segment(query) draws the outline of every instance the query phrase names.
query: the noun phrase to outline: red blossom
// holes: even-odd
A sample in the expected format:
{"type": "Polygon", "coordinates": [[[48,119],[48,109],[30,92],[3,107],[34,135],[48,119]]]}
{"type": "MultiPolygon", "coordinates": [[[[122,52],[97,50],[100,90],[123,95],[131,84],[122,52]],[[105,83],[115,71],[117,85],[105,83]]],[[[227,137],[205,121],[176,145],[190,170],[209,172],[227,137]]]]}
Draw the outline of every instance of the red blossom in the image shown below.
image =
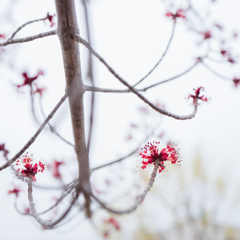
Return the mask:
{"type": "Polygon", "coordinates": [[[162,172],[165,168],[164,163],[165,161],[169,161],[173,164],[177,164],[180,162],[179,157],[179,153],[177,148],[176,150],[176,145],[171,143],[168,144],[166,148],[164,148],[160,151],[157,146],[160,142],[152,142],[154,143],[150,143],[146,144],[144,148],[141,148],[141,152],[139,154],[141,159],[145,159],[141,161],[142,167],[141,165],[141,169],[145,169],[149,164],[155,164],[155,161],[158,160],[160,161],[159,170],[159,172],[162,172]]]}
{"type": "Polygon", "coordinates": [[[52,27],[56,24],[53,22],[53,17],[57,14],[51,15],[48,13],[47,14],[46,20],[47,18],[51,24],[50,27],[52,27]]]}
{"type": "Polygon", "coordinates": [[[19,192],[22,190],[18,189],[20,188],[14,187],[13,190],[9,190],[8,192],[9,196],[11,194],[15,194],[17,198],[19,194],[19,192]]]}
{"type": "Polygon", "coordinates": [[[200,92],[203,91],[204,91],[204,87],[198,87],[197,89],[193,89],[193,90],[195,94],[194,96],[194,94],[190,94],[188,95],[188,99],[192,98],[193,100],[193,104],[195,104],[197,100],[202,100],[204,102],[205,100],[205,102],[209,101],[209,99],[203,95],[201,96],[200,97],[200,92]]]}
{"type": "Polygon", "coordinates": [[[30,214],[30,208],[29,207],[25,207],[24,210],[25,215],[26,214],[30,214]]]}
{"type": "Polygon", "coordinates": [[[233,59],[230,55],[228,58],[228,62],[230,62],[232,64],[236,63],[235,59],[233,59]]]}
{"type": "Polygon", "coordinates": [[[212,36],[210,31],[205,31],[207,32],[202,32],[199,34],[203,35],[203,40],[210,39],[212,36]]]}
{"type": "Polygon", "coordinates": [[[32,177],[34,182],[35,181],[36,181],[35,175],[39,172],[43,172],[45,168],[45,164],[44,164],[40,161],[37,163],[33,164],[33,160],[32,157],[29,156],[27,152],[26,154],[19,158],[16,162],[16,166],[20,166],[19,167],[17,170],[22,176],[27,178],[32,177]]]}
{"type": "Polygon", "coordinates": [[[6,39],[6,36],[4,34],[0,34],[0,38],[5,39],[6,39]]]}
{"type": "Polygon", "coordinates": [[[116,230],[120,230],[121,229],[120,226],[119,222],[115,219],[117,218],[111,217],[103,222],[107,223],[113,225],[113,226],[116,230]]]}
{"type": "Polygon", "coordinates": [[[240,83],[240,78],[234,78],[233,81],[235,87],[237,88],[240,83]]]}
{"type": "Polygon", "coordinates": [[[183,10],[182,9],[178,9],[180,10],[177,10],[175,14],[171,13],[172,12],[167,12],[166,15],[168,17],[170,17],[174,20],[176,20],[176,18],[180,18],[185,19],[186,17],[183,10]]]}
{"type": "Polygon", "coordinates": [[[221,53],[223,57],[228,57],[230,54],[227,50],[221,49],[220,53],[221,53]]]}
{"type": "Polygon", "coordinates": [[[63,162],[65,161],[60,161],[54,160],[53,163],[53,177],[58,179],[62,179],[62,176],[60,172],[59,171],[59,166],[65,163],[63,162]]]}
{"type": "Polygon", "coordinates": [[[36,88],[33,93],[34,94],[39,93],[40,95],[41,98],[43,93],[46,89],[46,88],[42,87],[44,88],[39,88],[37,84],[35,83],[34,82],[34,86],[36,86],[36,88]]]}
{"type": "Polygon", "coordinates": [[[22,73],[23,79],[24,77],[24,82],[22,84],[18,85],[16,85],[18,89],[19,88],[27,85],[29,85],[31,88],[32,86],[33,81],[37,79],[40,75],[44,75],[43,71],[39,70],[36,76],[32,77],[29,77],[27,73],[25,72],[22,73]]]}
{"type": "Polygon", "coordinates": [[[6,159],[7,155],[9,152],[7,149],[6,151],[5,144],[0,144],[0,151],[3,151],[3,154],[6,159]]]}

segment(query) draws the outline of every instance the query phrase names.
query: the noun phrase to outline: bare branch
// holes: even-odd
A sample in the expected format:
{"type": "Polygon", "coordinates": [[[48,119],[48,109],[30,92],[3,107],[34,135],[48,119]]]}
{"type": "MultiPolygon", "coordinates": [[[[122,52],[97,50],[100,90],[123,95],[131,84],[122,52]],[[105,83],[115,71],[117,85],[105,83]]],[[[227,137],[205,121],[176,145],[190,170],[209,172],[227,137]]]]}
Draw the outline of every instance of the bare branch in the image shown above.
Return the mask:
{"type": "Polygon", "coordinates": [[[194,63],[193,65],[183,72],[173,77],[169,78],[165,80],[163,80],[159,82],[149,86],[142,89],[140,90],[144,91],[147,91],[149,89],[164,83],[166,83],[173,80],[178,78],[184,75],[189,72],[198,65],[199,62],[194,63]]]}
{"type": "MultiPolygon", "coordinates": [[[[144,142],[146,142],[148,138],[152,135],[156,127],[157,126],[154,126],[151,131],[144,139],[138,146],[137,148],[136,148],[131,152],[125,156],[120,158],[116,160],[114,160],[110,162],[99,166],[92,169],[91,168],[91,172],[92,172],[99,169],[103,168],[107,166],[109,166],[113,164],[117,163],[131,156],[135,153],[136,153],[136,152],[144,142]]],[[[159,123],[157,124],[158,126],[162,123],[157,122],[159,123]]]]}
{"type": "Polygon", "coordinates": [[[21,29],[30,24],[33,23],[40,21],[46,20],[48,18],[46,17],[44,18],[38,19],[26,22],[26,23],[22,25],[18,28],[17,29],[7,41],[9,41],[13,39],[14,37],[21,29]]]}
{"type": "Polygon", "coordinates": [[[100,200],[95,196],[86,188],[84,190],[88,192],[92,198],[96,200],[103,208],[113,213],[118,214],[125,214],[130,213],[136,210],[138,206],[142,203],[148,192],[151,188],[155,180],[157,173],[159,165],[160,165],[158,160],[157,162],[156,160],[153,171],[151,175],[151,177],[147,185],[142,194],[138,196],[133,206],[128,209],[124,210],[115,210],[108,207],[100,200]]]}
{"type": "Polygon", "coordinates": [[[171,35],[166,48],[163,54],[159,60],[153,68],[140,80],[135,84],[132,86],[135,87],[139,84],[150,75],[161,62],[165,56],[168,50],[173,38],[176,24],[176,21],[173,21],[173,26],[171,35]]]}
{"type": "Polygon", "coordinates": [[[21,43],[23,43],[35,40],[41,38],[47,37],[52,35],[56,35],[56,30],[53,30],[48,32],[42,33],[40,33],[36,35],[30,36],[25,38],[13,39],[9,41],[3,42],[5,43],[0,43],[0,46],[4,46],[12,44],[21,43]]]}
{"type": "Polygon", "coordinates": [[[233,79],[222,75],[217,72],[204,62],[202,62],[203,67],[204,66],[215,75],[218,77],[219,77],[225,80],[231,80],[233,79]]]}
{"type": "Polygon", "coordinates": [[[142,100],[151,107],[158,112],[164,115],[174,118],[178,120],[184,120],[194,118],[197,112],[197,102],[195,103],[193,112],[191,114],[187,115],[182,115],[173,114],[163,109],[159,108],[149,101],[142,95],[139,93],[130,85],[115,72],[101,56],[94,50],[92,48],[87,42],[78,35],[72,35],[70,36],[78,42],[82,44],[87,48],[88,48],[91,53],[101,61],[116,78],[123,84],[129,88],[129,90],[139,97],[142,100]]]}
{"type": "MultiPolygon", "coordinates": [[[[197,62],[193,64],[193,65],[183,72],[175,76],[161,81],[152,85],[145,87],[141,89],[134,89],[139,92],[144,92],[148,90],[149,89],[162,84],[178,78],[181,77],[192,70],[195,66],[197,66],[199,62],[197,62]]],[[[95,87],[90,86],[86,85],[85,86],[86,91],[104,92],[105,93],[127,93],[132,92],[128,89],[121,89],[123,90],[115,89],[110,89],[95,87]]]]}
{"type": "Polygon", "coordinates": [[[11,160],[7,162],[3,165],[0,167],[0,171],[8,167],[22,155],[31,145],[37,138],[38,136],[50,120],[56,112],[58,109],[66,99],[68,97],[68,93],[67,91],[64,95],[45,120],[41,125],[37,131],[32,137],[24,146],[11,160]]]}
{"type": "Polygon", "coordinates": [[[62,215],[56,221],[49,223],[49,221],[43,221],[38,215],[36,211],[35,206],[33,199],[32,190],[32,177],[29,177],[28,180],[28,195],[29,205],[31,212],[32,216],[34,217],[36,221],[44,227],[47,228],[51,228],[58,224],[58,223],[64,219],[71,209],[76,200],[78,196],[77,192],[76,195],[71,202],[70,205],[62,215]]]}
{"type": "MultiPolygon", "coordinates": [[[[74,144],[71,143],[60,135],[54,127],[49,123],[48,122],[48,127],[49,125],[50,131],[55,134],[57,135],[55,136],[57,136],[66,143],[73,147],[74,147],[74,144]]],[[[46,118],[46,116],[43,109],[41,98],[41,95],[39,98],[39,104],[41,112],[44,118],[46,118]]]]}

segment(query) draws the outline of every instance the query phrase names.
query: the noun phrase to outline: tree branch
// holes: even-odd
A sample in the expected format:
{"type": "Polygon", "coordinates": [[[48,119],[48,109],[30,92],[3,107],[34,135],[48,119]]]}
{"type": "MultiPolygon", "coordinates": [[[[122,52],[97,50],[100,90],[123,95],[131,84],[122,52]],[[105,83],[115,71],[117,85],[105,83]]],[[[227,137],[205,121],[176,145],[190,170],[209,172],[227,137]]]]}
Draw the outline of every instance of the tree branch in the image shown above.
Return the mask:
{"type": "MultiPolygon", "coordinates": [[[[63,60],[64,70],[65,70],[66,86],[68,89],[71,85],[71,92],[69,92],[69,101],[71,116],[75,146],[75,150],[77,158],[79,171],[79,183],[77,187],[78,191],[80,191],[82,182],[86,182],[90,185],[89,181],[90,173],[89,162],[85,138],[84,115],[84,107],[83,98],[85,90],[82,78],[81,69],[80,59],[79,46],[76,41],[72,40],[68,35],[75,35],[79,32],[75,9],[74,0],[55,0],[56,9],[57,11],[58,23],[57,34],[59,38],[61,44],[63,60]]],[[[86,213],[88,217],[90,214],[90,210],[89,206],[86,206],[86,213]]],[[[90,197],[85,197],[86,203],[87,205],[90,200],[90,197]]]]}
{"type": "Polygon", "coordinates": [[[21,29],[30,24],[33,23],[40,21],[46,20],[48,18],[46,17],[44,18],[38,19],[29,21],[25,23],[18,28],[16,30],[12,35],[7,41],[9,41],[13,39],[14,37],[21,29]]]}
{"type": "Polygon", "coordinates": [[[165,56],[168,50],[173,38],[176,24],[176,21],[173,21],[173,26],[171,35],[166,48],[163,54],[159,60],[153,68],[140,80],[135,84],[132,86],[135,87],[139,84],[150,75],[161,62],[165,56]]]}
{"type": "Polygon", "coordinates": [[[9,41],[3,42],[5,43],[0,43],[0,46],[4,46],[12,44],[21,43],[23,43],[35,40],[41,38],[47,37],[52,35],[56,35],[56,30],[53,30],[48,32],[42,33],[40,33],[36,35],[30,36],[25,38],[13,39],[9,41]]]}
{"type": "Polygon", "coordinates": [[[49,223],[49,221],[43,221],[38,215],[36,211],[35,206],[33,199],[32,190],[32,177],[29,177],[28,180],[28,194],[29,206],[31,211],[31,215],[34,217],[36,221],[44,227],[47,228],[51,228],[53,227],[66,217],[67,213],[68,214],[76,200],[78,196],[77,192],[76,195],[71,202],[70,205],[62,215],[56,221],[49,223]]]}
{"type": "Polygon", "coordinates": [[[101,56],[94,50],[92,48],[87,42],[78,35],[70,35],[70,37],[74,39],[78,42],[82,44],[87,48],[88,48],[91,53],[101,61],[116,78],[123,84],[129,88],[129,90],[139,97],[139,98],[147,104],[152,108],[158,112],[164,115],[174,118],[178,120],[184,120],[194,118],[197,112],[197,100],[194,106],[194,109],[192,113],[188,115],[182,115],[173,114],[163,109],[159,108],[149,101],[129,84],[116,73],[115,72],[101,56]]]}
{"type": "Polygon", "coordinates": [[[56,112],[58,109],[66,99],[68,97],[68,93],[67,91],[61,99],[48,116],[41,125],[37,131],[32,137],[24,146],[13,158],[0,167],[0,171],[8,167],[22,155],[31,145],[37,138],[38,136],[50,120],[56,112]]]}
{"type": "Polygon", "coordinates": [[[107,206],[100,200],[97,197],[93,195],[94,194],[87,189],[89,188],[84,188],[85,191],[94,199],[105,209],[113,213],[118,214],[125,214],[130,213],[136,210],[138,206],[142,203],[148,192],[151,188],[155,180],[157,174],[158,168],[160,164],[159,163],[161,162],[157,161],[156,160],[153,171],[151,175],[151,177],[147,185],[142,194],[138,196],[133,206],[125,210],[116,210],[112,209],[107,206]]]}
{"type": "MultiPolygon", "coordinates": [[[[61,136],[53,126],[49,123],[48,124],[48,125],[50,129],[51,132],[53,133],[66,143],[73,147],[74,147],[74,144],[73,144],[61,136]]],[[[44,118],[46,118],[46,116],[43,109],[41,98],[41,95],[39,98],[39,104],[41,112],[44,118]]]]}

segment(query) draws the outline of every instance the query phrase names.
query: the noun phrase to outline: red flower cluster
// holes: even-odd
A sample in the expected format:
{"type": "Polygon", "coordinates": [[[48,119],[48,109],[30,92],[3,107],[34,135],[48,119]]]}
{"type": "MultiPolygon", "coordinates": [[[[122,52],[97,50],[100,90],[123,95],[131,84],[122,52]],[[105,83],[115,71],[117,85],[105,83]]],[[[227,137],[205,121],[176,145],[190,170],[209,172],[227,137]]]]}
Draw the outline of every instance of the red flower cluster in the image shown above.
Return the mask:
{"type": "Polygon", "coordinates": [[[61,180],[62,178],[62,176],[60,172],[59,171],[59,166],[65,163],[63,162],[65,161],[60,161],[54,160],[53,165],[53,177],[61,180]]]}
{"type": "Polygon", "coordinates": [[[39,172],[43,172],[45,168],[45,165],[41,162],[40,161],[37,163],[33,164],[33,160],[32,157],[29,156],[27,152],[25,155],[24,155],[16,161],[16,166],[20,166],[19,167],[17,170],[22,176],[27,178],[32,177],[34,182],[35,181],[36,181],[35,175],[39,172]]]}
{"type": "Polygon", "coordinates": [[[52,27],[56,24],[53,22],[53,17],[57,14],[51,15],[48,13],[47,14],[46,20],[47,18],[51,24],[50,27],[52,27]]]}
{"type": "Polygon", "coordinates": [[[180,10],[177,10],[175,14],[171,13],[172,12],[167,12],[166,15],[168,17],[170,17],[174,20],[176,20],[176,18],[180,18],[185,19],[186,17],[183,10],[182,9],[178,9],[180,10]]]}
{"type": "Polygon", "coordinates": [[[37,75],[33,77],[29,77],[27,73],[25,72],[22,73],[23,79],[24,77],[24,82],[22,84],[18,85],[16,85],[18,89],[19,88],[27,85],[29,85],[31,88],[32,86],[33,81],[37,79],[40,75],[44,75],[43,71],[39,70],[41,71],[38,71],[37,75]]]}
{"type": "Polygon", "coordinates": [[[233,81],[235,87],[237,88],[240,83],[240,78],[234,78],[233,81]]]}
{"type": "Polygon", "coordinates": [[[198,87],[197,89],[193,89],[193,90],[195,94],[196,95],[190,94],[188,95],[188,99],[191,98],[193,98],[193,104],[195,104],[197,100],[202,100],[204,102],[205,100],[205,102],[209,101],[209,99],[203,95],[201,97],[200,95],[200,91],[204,91],[204,87],[198,87]]]}
{"type": "Polygon", "coordinates": [[[152,142],[154,143],[150,143],[146,144],[144,148],[141,148],[141,152],[139,154],[141,159],[146,159],[141,161],[142,164],[141,169],[145,169],[149,164],[155,164],[155,161],[158,160],[160,161],[159,170],[159,172],[162,172],[165,168],[164,163],[165,161],[169,161],[173,164],[177,164],[181,161],[178,159],[180,159],[178,150],[174,144],[170,143],[168,144],[166,148],[164,148],[160,151],[157,146],[160,142],[152,142]]]}
{"type": "Polygon", "coordinates": [[[9,190],[8,193],[9,194],[15,194],[17,198],[19,194],[19,193],[21,190],[19,188],[15,187],[14,186],[13,190],[9,190]]]}

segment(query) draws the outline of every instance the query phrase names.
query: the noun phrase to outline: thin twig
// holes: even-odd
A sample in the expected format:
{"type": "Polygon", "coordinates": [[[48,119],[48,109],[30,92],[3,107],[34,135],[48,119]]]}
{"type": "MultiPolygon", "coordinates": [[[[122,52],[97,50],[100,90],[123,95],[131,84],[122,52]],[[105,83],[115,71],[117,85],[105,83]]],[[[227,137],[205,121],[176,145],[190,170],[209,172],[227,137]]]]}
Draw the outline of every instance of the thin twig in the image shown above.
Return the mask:
{"type": "MultiPolygon", "coordinates": [[[[120,162],[125,159],[126,159],[131,156],[135,153],[136,153],[136,152],[144,142],[146,142],[148,138],[152,135],[156,127],[156,126],[154,126],[151,131],[138,146],[137,148],[136,148],[131,152],[125,156],[118,159],[114,160],[110,162],[99,166],[91,169],[91,173],[92,172],[99,169],[103,168],[107,166],[109,166],[116,163],[120,162]]],[[[162,123],[160,123],[158,122],[157,126],[158,126],[162,123]]]]}
{"type": "Polygon", "coordinates": [[[135,87],[148,77],[155,69],[161,62],[165,56],[168,50],[173,38],[176,24],[176,21],[173,21],[173,26],[171,35],[166,48],[163,54],[159,60],[151,70],[140,80],[135,84],[132,86],[135,87]]]}
{"type": "Polygon", "coordinates": [[[41,125],[34,135],[31,138],[17,154],[9,161],[0,167],[0,171],[8,167],[22,155],[31,145],[37,138],[38,136],[50,120],[54,115],[58,109],[66,99],[68,96],[68,92],[66,92],[63,97],[62,97],[58,103],[51,112],[41,125]]]}
{"type": "Polygon", "coordinates": [[[41,38],[47,37],[52,35],[56,35],[56,30],[52,30],[52,31],[41,33],[40,33],[36,35],[30,36],[25,38],[13,39],[9,41],[3,42],[5,43],[0,43],[0,46],[4,46],[12,44],[21,43],[23,43],[35,40],[41,38]]]}
{"type": "Polygon", "coordinates": [[[173,114],[163,109],[159,108],[155,105],[149,101],[129,84],[115,72],[105,60],[83,39],[78,35],[70,35],[70,37],[74,39],[78,42],[82,44],[87,48],[88,48],[93,55],[98,58],[100,62],[102,62],[115,77],[123,84],[129,88],[129,90],[139,97],[139,98],[147,104],[152,108],[158,112],[164,115],[174,118],[178,120],[184,120],[193,118],[196,114],[198,105],[196,100],[196,102],[194,106],[194,109],[192,113],[188,115],[182,115],[173,114]]]}
{"type": "Polygon", "coordinates": [[[26,22],[26,23],[22,25],[18,28],[17,29],[7,41],[8,41],[12,40],[17,33],[24,27],[32,23],[39,22],[37,21],[42,21],[47,19],[47,17],[39,19],[38,19],[26,22]]]}
{"type": "Polygon", "coordinates": [[[103,208],[113,213],[118,214],[125,214],[130,213],[136,210],[138,206],[142,203],[148,192],[151,188],[153,184],[156,177],[159,165],[159,161],[156,161],[154,166],[153,173],[152,171],[151,177],[147,185],[142,194],[138,196],[133,206],[125,210],[115,210],[108,207],[100,200],[95,196],[94,196],[92,192],[91,192],[86,188],[83,189],[89,193],[87,194],[90,194],[92,198],[96,200],[103,208]]]}
{"type": "Polygon", "coordinates": [[[32,177],[29,177],[28,180],[28,195],[29,205],[31,212],[32,216],[34,217],[36,221],[44,227],[47,228],[51,228],[53,227],[63,220],[70,211],[76,200],[78,196],[78,193],[76,193],[76,195],[72,200],[69,207],[65,210],[65,211],[56,221],[52,222],[42,220],[38,215],[35,208],[35,204],[34,204],[32,192],[33,192],[32,185],[32,177]]]}
{"type": "MultiPolygon", "coordinates": [[[[48,125],[50,129],[51,132],[55,134],[62,140],[66,143],[73,147],[74,147],[74,144],[73,144],[61,136],[53,126],[49,123],[48,124],[48,125]]],[[[43,109],[41,98],[41,96],[39,96],[39,104],[41,112],[44,118],[46,118],[46,116],[43,109]]]]}
{"type": "Polygon", "coordinates": [[[225,80],[231,80],[232,82],[232,79],[228,77],[222,75],[217,72],[204,62],[202,62],[203,67],[204,66],[215,75],[225,80]]]}
{"type": "MultiPolygon", "coordinates": [[[[175,76],[161,81],[152,85],[150,85],[146,87],[139,89],[134,89],[139,92],[144,92],[148,90],[149,89],[162,84],[168,82],[177,78],[181,77],[192,70],[199,62],[197,62],[193,64],[193,65],[183,72],[175,76]]],[[[95,87],[90,86],[86,85],[85,86],[85,90],[88,91],[100,92],[107,93],[127,93],[132,92],[128,89],[110,89],[95,87]]]]}

